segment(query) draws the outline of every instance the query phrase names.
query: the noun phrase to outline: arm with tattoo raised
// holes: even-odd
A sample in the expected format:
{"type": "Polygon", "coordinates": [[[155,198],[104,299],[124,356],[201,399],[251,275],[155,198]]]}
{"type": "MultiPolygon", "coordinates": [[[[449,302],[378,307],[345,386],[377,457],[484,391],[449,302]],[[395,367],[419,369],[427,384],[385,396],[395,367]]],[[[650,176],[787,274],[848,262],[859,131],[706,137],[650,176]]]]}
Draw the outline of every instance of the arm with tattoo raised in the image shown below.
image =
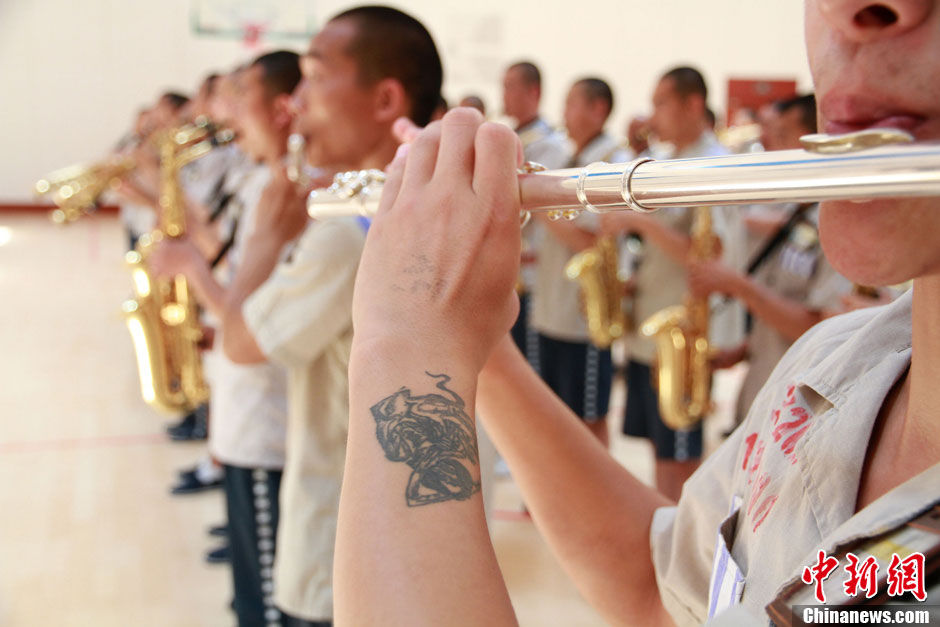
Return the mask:
{"type": "Polygon", "coordinates": [[[391,165],[380,209],[370,229],[357,278],[353,309],[355,334],[350,362],[350,419],[346,464],[338,524],[334,578],[335,620],[343,624],[506,625],[516,621],[498,566],[484,517],[474,419],[476,379],[492,347],[510,327],[519,306],[512,290],[518,266],[520,241],[515,173],[517,141],[510,130],[484,122],[477,112],[459,108],[425,130],[391,165]]]}

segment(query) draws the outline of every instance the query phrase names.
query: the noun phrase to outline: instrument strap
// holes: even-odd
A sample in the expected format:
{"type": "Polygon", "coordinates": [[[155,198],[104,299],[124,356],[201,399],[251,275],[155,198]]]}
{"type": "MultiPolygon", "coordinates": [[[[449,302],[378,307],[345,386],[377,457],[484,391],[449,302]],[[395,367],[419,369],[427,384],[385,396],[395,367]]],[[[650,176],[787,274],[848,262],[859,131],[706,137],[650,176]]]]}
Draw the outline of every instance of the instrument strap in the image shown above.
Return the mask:
{"type": "Polygon", "coordinates": [[[235,191],[224,192],[223,190],[227,177],[227,173],[223,173],[214,188],[211,196],[214,201],[214,206],[207,221],[211,223],[217,220],[223,213],[235,195],[235,191]]]}
{"type": "Polygon", "coordinates": [[[213,269],[222,262],[234,244],[238,229],[239,219],[240,216],[236,216],[232,222],[232,230],[229,237],[227,239],[222,245],[215,256],[210,263],[210,269],[213,269]]]}
{"type": "MultiPolygon", "coordinates": [[[[807,210],[813,207],[817,203],[805,203],[797,206],[792,212],[785,223],[771,236],[767,240],[763,247],[756,253],[748,265],[745,275],[751,277],[786,240],[793,229],[798,223],[807,210]]],[[[712,315],[722,312],[736,299],[728,295],[723,295],[718,302],[711,309],[712,315]]],[[[753,318],[751,313],[748,309],[745,313],[745,331],[749,333],[753,325],[753,318]]]]}
{"type": "Polygon", "coordinates": [[[785,223],[779,227],[777,231],[768,239],[762,248],[752,259],[748,265],[746,272],[748,276],[753,275],[780,246],[786,240],[793,229],[800,220],[807,210],[814,206],[817,203],[806,203],[799,205],[794,209],[785,223]]]}

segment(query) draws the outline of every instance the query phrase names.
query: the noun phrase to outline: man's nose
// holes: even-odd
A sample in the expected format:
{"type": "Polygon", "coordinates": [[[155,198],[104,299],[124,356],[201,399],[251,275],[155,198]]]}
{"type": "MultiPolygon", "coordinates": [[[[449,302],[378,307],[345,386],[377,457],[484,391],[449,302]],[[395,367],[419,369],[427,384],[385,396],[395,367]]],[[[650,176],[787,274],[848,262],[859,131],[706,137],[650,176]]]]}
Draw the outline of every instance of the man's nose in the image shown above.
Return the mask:
{"type": "Polygon", "coordinates": [[[852,42],[862,43],[903,34],[921,25],[936,8],[936,0],[880,0],[876,3],[869,0],[817,0],[820,12],[830,25],[852,42]]]}

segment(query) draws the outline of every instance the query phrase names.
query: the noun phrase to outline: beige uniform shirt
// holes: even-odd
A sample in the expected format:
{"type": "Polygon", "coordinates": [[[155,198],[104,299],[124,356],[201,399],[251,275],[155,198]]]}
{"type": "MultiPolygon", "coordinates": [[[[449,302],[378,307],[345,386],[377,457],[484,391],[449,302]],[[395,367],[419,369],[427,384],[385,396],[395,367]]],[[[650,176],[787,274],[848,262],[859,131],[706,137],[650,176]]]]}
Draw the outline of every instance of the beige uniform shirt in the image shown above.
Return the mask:
{"type": "Polygon", "coordinates": [[[783,358],[754,402],[746,421],[687,481],[678,506],[655,511],[650,536],[655,571],[662,600],[674,620],[681,625],[699,624],[737,603],[764,623],[767,619],[764,609],[785,586],[800,577],[804,568],[814,564],[818,549],[831,554],[851,540],[871,537],[901,524],[940,501],[940,464],[933,465],[855,514],[856,498],[865,456],[875,419],[888,392],[911,364],[911,296],[909,292],[887,307],[866,309],[826,320],[799,339],[783,358]]]}
{"type": "MultiPolygon", "coordinates": [[[[801,219],[793,228],[787,238],[754,274],[754,280],[772,289],[781,296],[789,300],[801,303],[813,310],[833,309],[838,305],[839,297],[851,291],[851,283],[835,271],[827,261],[820,245],[818,234],[818,207],[806,211],[801,219]]],[[[743,420],[751,404],[775,366],[788,349],[792,342],[755,315],[752,329],[748,339],[749,367],[737,404],[738,421],[743,420]]],[[[789,206],[787,215],[796,207],[789,206]]]]}
{"type": "MultiPolygon", "coordinates": [[[[633,306],[636,328],[630,338],[629,346],[630,360],[649,365],[653,363],[656,353],[655,342],[639,333],[639,327],[648,317],[669,306],[681,304],[687,291],[685,269],[653,243],[644,245],[643,258],[635,275],[636,289],[633,306]]],[[[733,268],[741,268],[743,253],[734,243],[743,237],[742,227],[735,213],[736,208],[712,207],[713,232],[722,240],[722,260],[733,268]]],[[[733,303],[716,308],[710,319],[710,338],[717,346],[728,347],[739,344],[743,339],[744,313],[740,305],[733,303]]],[[[664,158],[686,158],[719,156],[729,153],[712,132],[705,132],[698,141],[681,152],[664,158]]],[[[690,233],[695,213],[689,207],[662,209],[650,215],[668,227],[683,233],[690,233]]]]}
{"type": "MultiPolygon", "coordinates": [[[[525,160],[539,164],[548,169],[562,169],[570,162],[572,149],[564,135],[552,127],[540,117],[516,130],[522,144],[525,160]]],[[[537,222],[531,221],[522,230],[522,246],[524,252],[538,252],[541,240],[545,235],[537,222]]],[[[532,292],[535,288],[538,258],[535,262],[521,266],[520,277],[526,292],[532,292]]]]}
{"type": "Polygon", "coordinates": [[[365,230],[357,218],[340,218],[311,223],[299,238],[289,259],[279,265],[269,279],[244,303],[243,312],[248,325],[265,355],[288,369],[288,407],[287,454],[280,494],[281,507],[274,575],[276,605],[292,615],[310,620],[324,620],[332,618],[332,572],[337,512],[344,464],[349,411],[347,368],[352,335],[351,306],[355,275],[365,238],[365,230]]]}
{"type": "Polygon", "coordinates": [[[549,125],[546,121],[539,117],[525,126],[518,128],[516,131],[523,146],[525,160],[534,162],[542,165],[549,169],[557,169],[565,167],[571,157],[571,149],[563,135],[549,125]]]}
{"type": "MultiPolygon", "coordinates": [[[[241,364],[231,361],[222,350],[223,339],[219,337],[205,360],[207,377],[210,385],[210,403],[212,410],[212,424],[209,434],[209,449],[214,457],[225,464],[246,468],[282,469],[285,462],[285,441],[287,425],[287,374],[282,366],[272,363],[241,364]]],[[[232,204],[241,207],[241,224],[224,268],[219,270],[220,280],[226,285],[230,284],[240,264],[245,243],[253,231],[260,198],[270,178],[270,171],[266,166],[256,165],[244,177],[232,204]]]]}
{"type": "MultiPolygon", "coordinates": [[[[543,225],[538,224],[540,233],[536,236],[538,261],[532,299],[532,316],[531,323],[538,332],[553,339],[571,342],[587,342],[589,338],[585,319],[582,310],[579,284],[565,277],[565,266],[575,253],[558,239],[543,225]]],[[[616,162],[629,161],[629,153],[620,147],[614,138],[603,133],[585,147],[581,154],[575,157],[574,167],[581,167],[597,161],[616,162]]],[[[596,231],[598,227],[598,215],[584,211],[573,223],[588,231],[596,231]]]]}
{"type": "Polygon", "coordinates": [[[212,149],[208,154],[183,166],[180,172],[179,179],[187,197],[192,200],[207,205],[214,200],[213,195],[217,188],[225,186],[229,177],[245,170],[248,160],[246,156],[234,142],[212,149]]]}

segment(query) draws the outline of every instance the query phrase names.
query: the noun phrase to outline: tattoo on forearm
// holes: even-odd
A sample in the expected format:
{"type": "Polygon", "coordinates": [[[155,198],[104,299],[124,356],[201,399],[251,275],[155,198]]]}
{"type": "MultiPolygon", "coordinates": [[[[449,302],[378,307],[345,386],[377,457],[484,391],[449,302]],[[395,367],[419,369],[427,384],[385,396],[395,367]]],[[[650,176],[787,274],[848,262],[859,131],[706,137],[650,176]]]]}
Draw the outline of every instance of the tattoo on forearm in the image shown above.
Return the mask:
{"type": "Polygon", "coordinates": [[[476,435],[474,423],[464,410],[465,402],[446,386],[451,379],[448,375],[425,373],[438,381],[436,387],[447,395],[433,393],[413,397],[411,390],[404,387],[370,407],[376,423],[376,436],[388,460],[406,463],[412,470],[406,490],[406,503],[411,507],[451,500],[466,500],[480,490],[480,481],[474,480],[471,472],[478,463],[476,435]]]}

